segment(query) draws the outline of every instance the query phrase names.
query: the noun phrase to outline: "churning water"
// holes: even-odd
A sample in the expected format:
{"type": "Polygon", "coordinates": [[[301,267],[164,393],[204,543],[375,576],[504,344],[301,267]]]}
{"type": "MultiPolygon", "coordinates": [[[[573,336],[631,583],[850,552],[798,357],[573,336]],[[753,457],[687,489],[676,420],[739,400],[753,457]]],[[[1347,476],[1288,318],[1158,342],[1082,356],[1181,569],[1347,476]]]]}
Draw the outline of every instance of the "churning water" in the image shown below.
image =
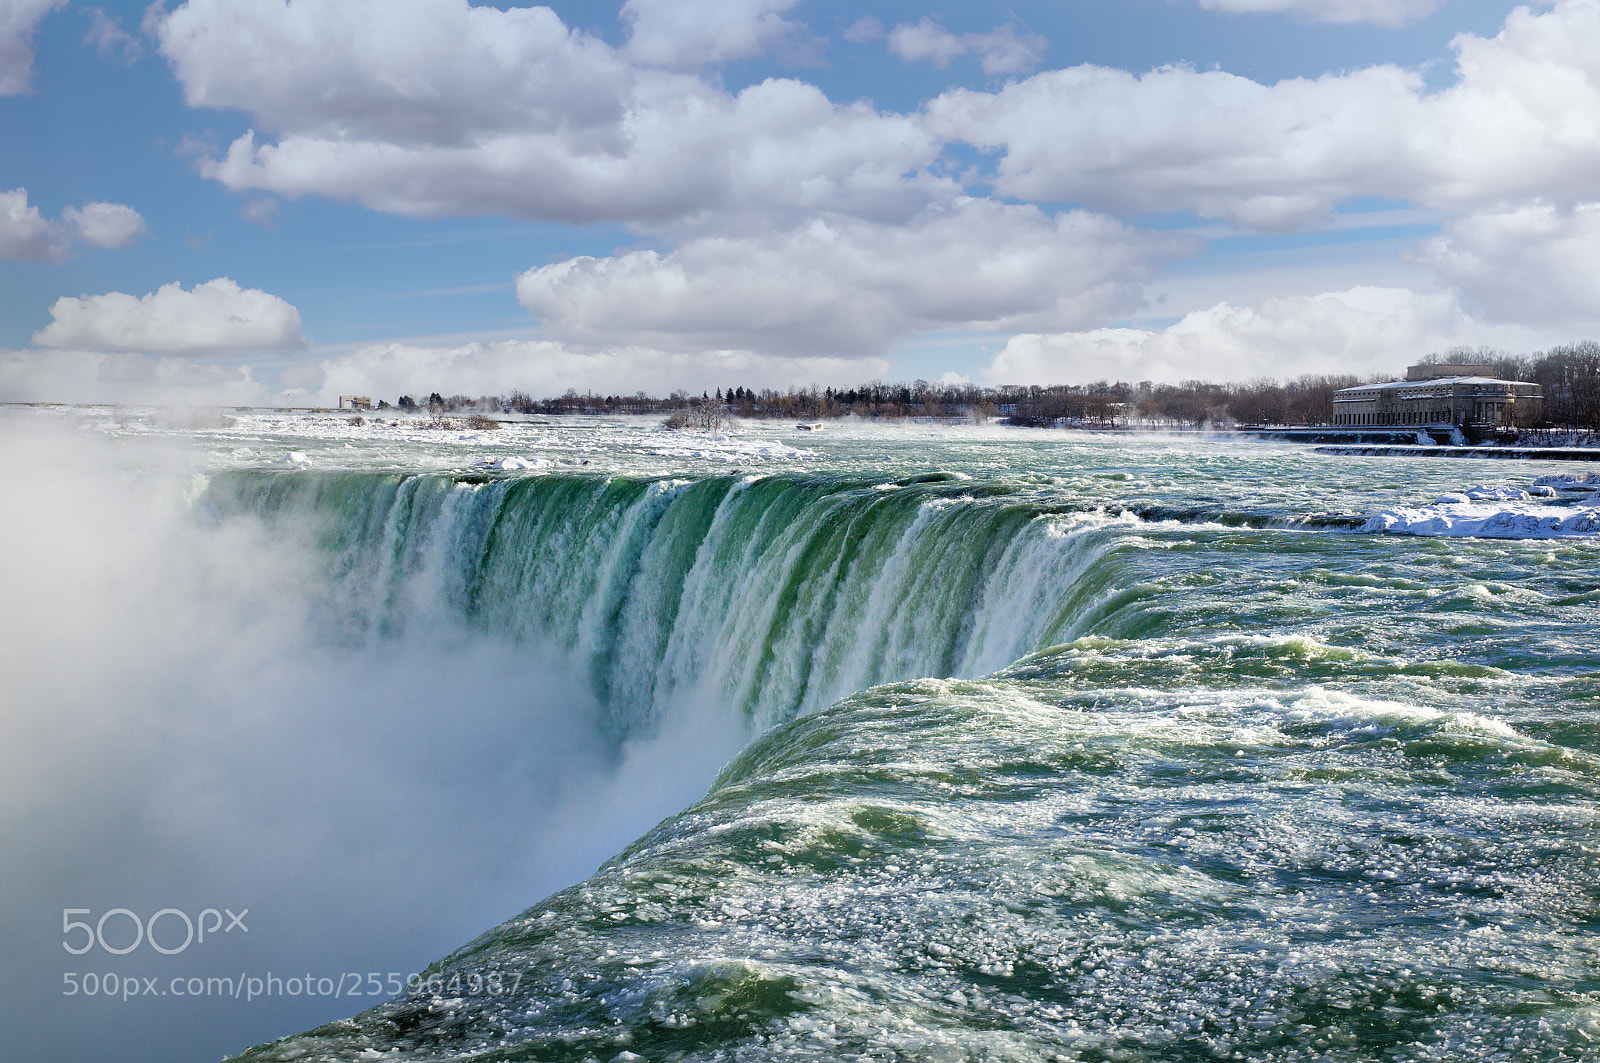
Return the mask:
{"type": "MultiPolygon", "coordinates": [[[[583,879],[484,932],[426,970],[414,988],[350,1018],[245,1052],[241,1060],[1498,1060],[1600,1060],[1600,639],[1597,536],[1522,539],[1380,534],[1371,518],[1476,485],[1576,522],[1593,492],[1521,493],[1554,466],[1331,458],[1293,447],[984,429],[836,427],[791,441],[782,426],[750,425],[744,438],[695,441],[624,424],[527,426],[446,443],[281,420],[192,433],[206,475],[189,486],[195,534],[302,544],[308,620],[338,654],[426,644],[437,632],[558,659],[591,717],[597,748],[674,755],[660,735],[718,736],[737,753],[699,796],[583,879]]],[[[496,717],[491,742],[522,743],[515,711],[496,717]]],[[[453,683],[442,674],[433,699],[448,720],[453,683]]]]}

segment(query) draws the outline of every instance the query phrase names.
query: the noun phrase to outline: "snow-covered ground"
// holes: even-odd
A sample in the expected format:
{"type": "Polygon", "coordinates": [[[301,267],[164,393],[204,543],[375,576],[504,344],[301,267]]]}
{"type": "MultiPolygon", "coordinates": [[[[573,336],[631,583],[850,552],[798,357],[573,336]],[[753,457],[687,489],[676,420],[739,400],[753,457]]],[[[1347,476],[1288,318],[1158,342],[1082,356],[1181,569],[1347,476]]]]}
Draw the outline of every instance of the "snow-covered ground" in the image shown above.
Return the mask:
{"type": "Polygon", "coordinates": [[[1454,536],[1517,539],[1549,539],[1600,535],[1600,474],[1540,476],[1527,490],[1506,487],[1486,488],[1478,487],[1440,495],[1432,505],[1384,510],[1368,519],[1360,530],[1430,536],[1454,536]]]}
{"type": "Polygon", "coordinates": [[[1536,487],[1544,487],[1559,491],[1588,492],[1600,492],[1600,473],[1584,474],[1564,474],[1544,476],[1535,481],[1536,487]]]}
{"type": "Polygon", "coordinates": [[[506,419],[494,427],[470,427],[464,418],[447,418],[442,425],[427,417],[386,412],[357,414],[279,410],[239,410],[201,414],[105,407],[77,409],[76,416],[92,429],[119,436],[170,436],[197,441],[236,466],[288,465],[303,468],[352,468],[386,464],[516,471],[582,466],[603,470],[618,464],[631,468],[640,456],[726,465],[759,465],[820,457],[817,451],[785,444],[777,438],[786,423],[740,422],[721,432],[663,429],[659,418],[625,417],[586,419],[506,419]]]}

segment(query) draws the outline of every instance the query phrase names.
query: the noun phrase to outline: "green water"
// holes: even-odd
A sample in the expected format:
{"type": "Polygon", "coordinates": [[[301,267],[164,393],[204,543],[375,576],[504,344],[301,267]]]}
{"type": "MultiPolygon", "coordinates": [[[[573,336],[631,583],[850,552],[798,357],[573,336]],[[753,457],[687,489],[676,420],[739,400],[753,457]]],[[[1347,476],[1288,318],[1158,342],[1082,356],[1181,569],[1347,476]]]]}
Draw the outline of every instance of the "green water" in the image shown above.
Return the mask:
{"type": "Polygon", "coordinates": [[[1597,544],[1358,534],[1366,515],[1475,484],[1526,486],[1547,467],[1324,458],[1293,448],[1014,433],[851,430],[804,441],[813,453],[755,468],[684,458],[672,477],[620,427],[581,466],[518,474],[420,473],[384,450],[358,459],[312,451],[313,471],[217,471],[201,501],[206,518],[310,527],[325,562],[325,613],[346,638],[365,641],[449,615],[498,637],[560,648],[588,678],[618,740],[728,710],[753,739],[697,804],[666,820],[594,875],[495,928],[429,969],[430,983],[350,1020],[251,1051],[240,1059],[610,1060],[615,1059],[1600,1060],[1600,709],[1597,544]]]}

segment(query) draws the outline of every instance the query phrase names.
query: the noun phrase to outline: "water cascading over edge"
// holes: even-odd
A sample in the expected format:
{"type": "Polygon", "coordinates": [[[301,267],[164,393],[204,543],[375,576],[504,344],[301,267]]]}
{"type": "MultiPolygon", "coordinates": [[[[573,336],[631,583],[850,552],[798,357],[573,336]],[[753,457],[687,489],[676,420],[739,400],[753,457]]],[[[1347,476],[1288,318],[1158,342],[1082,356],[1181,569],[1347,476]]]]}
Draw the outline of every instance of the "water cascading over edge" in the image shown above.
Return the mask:
{"type": "Polygon", "coordinates": [[[579,663],[619,737],[655,726],[678,697],[735,705],[758,730],[877,683],[927,676],[971,676],[992,671],[1072,631],[1071,587],[1110,548],[1103,522],[1056,514],[1004,497],[980,497],[951,475],[880,484],[836,478],[722,477],[695,481],[567,476],[492,478],[426,474],[234,472],[213,478],[202,504],[220,518],[255,515],[271,522],[307,521],[326,560],[330,599],[343,627],[377,638],[438,615],[462,620],[498,637],[554,643],[579,663]]]}

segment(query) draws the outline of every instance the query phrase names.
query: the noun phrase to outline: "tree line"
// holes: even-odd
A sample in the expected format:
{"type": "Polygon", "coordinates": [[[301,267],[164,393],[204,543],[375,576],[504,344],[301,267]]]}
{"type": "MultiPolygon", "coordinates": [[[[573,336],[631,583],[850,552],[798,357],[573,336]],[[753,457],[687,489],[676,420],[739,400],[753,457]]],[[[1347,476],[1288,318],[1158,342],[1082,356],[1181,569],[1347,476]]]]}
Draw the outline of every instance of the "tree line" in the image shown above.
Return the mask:
{"type": "MultiPolygon", "coordinates": [[[[985,387],[967,382],[868,382],[849,388],[817,387],[753,388],[740,384],[695,394],[680,389],[664,397],[580,392],[570,388],[561,396],[537,398],[517,389],[504,396],[429,395],[429,408],[545,414],[677,415],[674,424],[715,425],[724,417],[818,420],[848,416],[876,419],[906,418],[985,421],[996,416],[1014,425],[1116,428],[1126,426],[1186,428],[1333,424],[1333,395],[1339,389],[1393,378],[1306,374],[1286,381],[1264,378],[1227,384],[1192,379],[1175,383],[1100,381],[1079,385],[1008,385],[985,387]]],[[[1497,378],[1539,383],[1545,391],[1544,425],[1600,431],[1600,343],[1584,341],[1520,356],[1489,348],[1456,348],[1422,357],[1421,363],[1489,365],[1497,378]]],[[[418,406],[405,397],[401,406],[418,406]]]]}

